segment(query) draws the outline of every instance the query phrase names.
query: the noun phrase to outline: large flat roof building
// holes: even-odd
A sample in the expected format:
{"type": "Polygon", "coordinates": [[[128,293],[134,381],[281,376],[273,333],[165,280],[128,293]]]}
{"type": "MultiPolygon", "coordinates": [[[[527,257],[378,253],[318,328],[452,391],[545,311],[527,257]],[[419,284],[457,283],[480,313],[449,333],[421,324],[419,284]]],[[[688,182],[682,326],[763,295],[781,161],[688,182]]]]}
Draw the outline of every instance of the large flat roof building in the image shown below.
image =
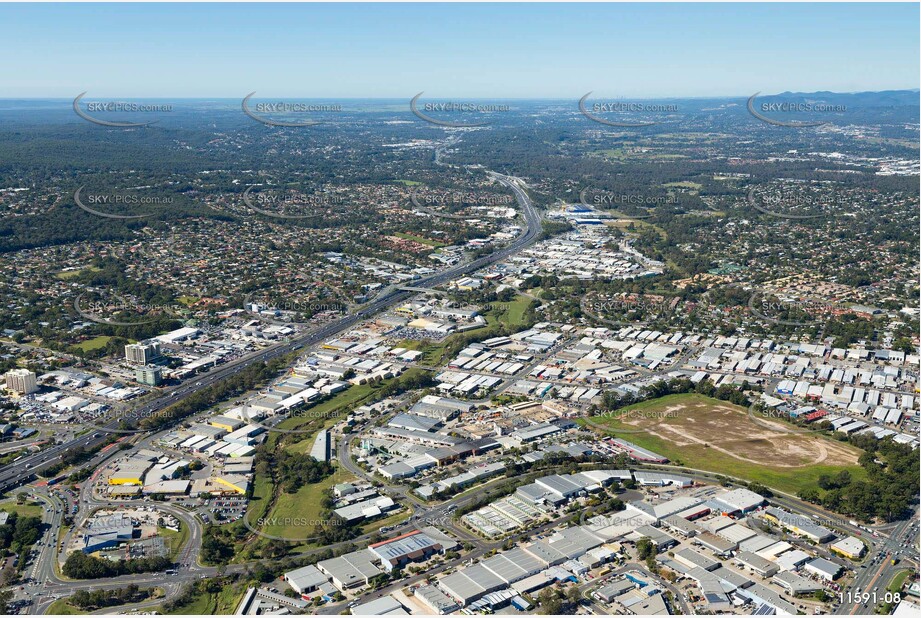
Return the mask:
{"type": "Polygon", "coordinates": [[[201,332],[199,329],[192,327],[184,327],[156,337],[157,340],[163,343],[174,343],[188,339],[197,337],[201,332]]]}
{"type": "Polygon", "coordinates": [[[747,489],[742,488],[738,488],[717,496],[717,500],[728,505],[739,512],[746,513],[755,509],[765,503],[765,498],[758,494],[747,489]]]}
{"type": "Polygon", "coordinates": [[[451,574],[438,581],[438,585],[445,593],[463,606],[470,604],[489,593],[506,587],[507,583],[479,563],[451,574]]]}
{"type": "Polygon", "coordinates": [[[142,480],[146,472],[151,466],[150,462],[145,462],[134,460],[130,460],[125,462],[118,464],[115,470],[109,475],[108,482],[109,485],[142,485],[142,480]]]}
{"type": "Polygon", "coordinates": [[[810,555],[803,551],[798,549],[795,549],[791,551],[785,551],[774,559],[774,561],[781,570],[791,571],[797,569],[811,559],[810,555]]]}
{"type": "Polygon", "coordinates": [[[720,563],[690,548],[684,548],[674,553],[674,559],[685,566],[690,569],[697,567],[701,568],[707,571],[712,571],[719,567],[720,563]]]}
{"type": "Polygon", "coordinates": [[[384,572],[375,565],[380,561],[379,557],[370,550],[366,549],[349,553],[333,559],[318,562],[316,566],[323,573],[329,576],[334,585],[342,591],[355,587],[367,585],[370,579],[384,572]]]}
{"type": "Polygon", "coordinates": [[[323,584],[327,582],[328,578],[314,565],[309,565],[284,574],[284,579],[294,591],[301,595],[307,594],[316,590],[323,584]]]}
{"type": "Polygon", "coordinates": [[[864,544],[858,537],[849,536],[830,545],[829,549],[835,553],[853,560],[859,559],[867,549],[864,544]]]}
{"type": "Polygon", "coordinates": [[[312,447],[309,455],[320,462],[329,462],[331,456],[330,435],[330,431],[327,429],[322,429],[318,434],[312,447]]]}
{"type": "Polygon", "coordinates": [[[570,475],[551,475],[539,478],[533,483],[519,487],[515,494],[533,504],[541,504],[545,503],[555,505],[563,504],[574,496],[588,492],[598,491],[604,486],[621,477],[620,471],[590,470],[570,475]]]}
{"type": "Polygon", "coordinates": [[[741,544],[743,542],[757,535],[757,533],[742,524],[734,524],[720,530],[717,534],[728,540],[741,544]]]}
{"type": "Polygon", "coordinates": [[[502,552],[482,562],[484,566],[505,582],[510,584],[536,574],[548,567],[548,563],[531,553],[517,547],[510,550],[502,552]]]}
{"type": "Polygon", "coordinates": [[[668,529],[681,535],[688,538],[695,536],[699,532],[701,531],[700,527],[684,518],[677,515],[669,515],[661,520],[661,524],[668,529]]]}
{"type": "MultiPolygon", "coordinates": [[[[663,519],[669,516],[680,513],[689,512],[692,516],[698,514],[702,515],[708,513],[709,509],[703,505],[704,500],[690,496],[680,496],[652,506],[652,513],[658,519],[663,519]]],[[[641,473],[641,477],[649,479],[641,473]]]]}
{"type": "Polygon", "coordinates": [[[777,564],[751,552],[743,551],[739,551],[735,556],[737,560],[757,574],[762,577],[769,577],[778,572],[779,568],[777,564]]]}
{"type": "Polygon", "coordinates": [[[208,419],[208,423],[212,426],[229,432],[233,432],[244,426],[245,424],[242,420],[226,416],[217,415],[208,419]]]}
{"type": "Polygon", "coordinates": [[[371,519],[395,508],[397,504],[391,497],[376,495],[366,500],[362,500],[336,509],[334,509],[334,513],[350,524],[365,519],[371,519]]]}
{"type": "Polygon", "coordinates": [[[772,577],[772,581],[782,587],[793,595],[813,593],[818,590],[823,588],[822,584],[813,581],[802,577],[791,571],[783,571],[776,574],[772,577]]]}
{"type": "Polygon", "coordinates": [[[805,564],[804,569],[808,572],[812,573],[828,581],[834,581],[842,570],[841,566],[824,558],[817,558],[805,564]]]}
{"type": "Polygon", "coordinates": [[[711,611],[724,611],[730,609],[730,604],[720,578],[712,572],[703,569],[699,567],[696,567],[687,572],[688,577],[694,579],[701,593],[711,611]]]}
{"type": "Polygon", "coordinates": [[[83,544],[82,551],[87,554],[114,547],[132,539],[134,535],[134,526],[130,517],[119,515],[111,515],[92,520],[86,526],[87,530],[82,540],[83,544]]]}
{"type": "Polygon", "coordinates": [[[792,604],[782,598],[780,594],[758,582],[746,588],[736,590],[735,594],[744,598],[750,599],[755,605],[764,604],[773,608],[779,613],[790,615],[797,615],[797,608],[792,604]]]}
{"type": "Polygon", "coordinates": [[[425,585],[416,589],[413,596],[438,615],[445,615],[460,609],[460,605],[434,585],[425,585]]]}
{"type": "Polygon", "coordinates": [[[727,556],[738,547],[738,544],[722,538],[710,532],[703,532],[694,538],[693,542],[699,543],[703,546],[709,549],[718,555],[727,556]]]}
{"type": "Polygon", "coordinates": [[[373,544],[368,547],[368,551],[377,556],[383,565],[391,570],[401,567],[409,562],[425,560],[432,555],[443,550],[442,544],[421,531],[417,530],[388,540],[373,544]]]}
{"type": "Polygon", "coordinates": [[[462,412],[468,412],[473,409],[474,404],[453,399],[431,395],[425,396],[410,409],[410,412],[416,415],[429,417],[443,421],[450,420],[462,412]]]}
{"type": "Polygon", "coordinates": [[[658,551],[662,551],[677,543],[677,539],[660,529],[647,524],[639,527],[636,531],[626,538],[631,539],[636,537],[649,539],[656,547],[658,551]]]}
{"type": "Polygon", "coordinates": [[[642,470],[638,470],[634,472],[634,478],[640,485],[647,486],[662,486],[673,485],[679,487],[688,487],[693,485],[693,479],[680,475],[669,473],[653,472],[642,470]]]}
{"type": "MultiPolygon", "coordinates": [[[[397,615],[409,615],[404,606],[391,595],[388,595],[362,604],[357,605],[351,609],[351,615],[368,616],[397,615]]],[[[417,592],[415,596],[419,596],[417,592]]]]}
{"type": "Polygon", "coordinates": [[[636,582],[625,579],[623,580],[616,580],[610,583],[607,583],[595,592],[595,596],[604,602],[609,603],[619,596],[637,587],[636,582]]]}
{"type": "Polygon", "coordinates": [[[804,515],[794,514],[779,508],[771,507],[764,512],[766,518],[771,521],[777,523],[787,530],[805,537],[817,543],[823,543],[835,537],[834,533],[829,529],[817,524],[810,518],[804,515]]]}

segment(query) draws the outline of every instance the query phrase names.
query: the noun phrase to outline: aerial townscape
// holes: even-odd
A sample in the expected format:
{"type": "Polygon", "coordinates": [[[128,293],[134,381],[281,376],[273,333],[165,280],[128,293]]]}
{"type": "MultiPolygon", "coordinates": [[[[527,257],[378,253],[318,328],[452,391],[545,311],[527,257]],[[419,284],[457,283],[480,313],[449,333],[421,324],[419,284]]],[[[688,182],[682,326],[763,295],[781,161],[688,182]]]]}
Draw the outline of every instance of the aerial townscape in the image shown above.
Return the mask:
{"type": "Polygon", "coordinates": [[[165,36],[175,48],[128,65],[88,48],[85,64],[72,64],[64,42],[48,49],[63,64],[52,69],[30,59],[14,73],[0,73],[0,361],[0,614],[213,615],[919,615],[919,498],[921,494],[921,223],[918,5],[785,5],[773,9],[739,3],[731,16],[701,5],[314,5],[112,5],[117,15],[78,2],[53,15],[32,5],[0,6],[12,50],[46,27],[67,42],[94,20],[117,41],[165,36]],[[547,41],[554,28],[574,38],[621,19],[655,39],[658,18],[699,59],[712,38],[737,42],[758,31],[757,49],[810,49],[815,36],[840,55],[830,64],[757,64],[759,75],[743,78],[745,58],[679,60],[694,75],[624,73],[630,97],[598,57],[572,63],[574,75],[598,85],[565,95],[568,67],[541,64],[547,41]],[[315,64],[320,96],[284,94],[304,50],[315,56],[333,32],[366,51],[362,30],[383,47],[357,69],[350,51],[315,64]],[[424,21],[417,44],[458,71],[457,80],[403,54],[393,37],[424,21]],[[499,41],[525,13],[520,43],[535,47],[533,59],[499,41]],[[865,24],[875,35],[856,46],[844,32],[865,24]],[[178,22],[212,40],[192,42],[171,32],[178,22]],[[383,58],[431,85],[407,86],[383,58]],[[275,72],[245,57],[279,53],[275,72]],[[865,53],[892,61],[884,71],[857,61],[865,53]],[[366,93],[333,98],[339,85],[366,93]]]}

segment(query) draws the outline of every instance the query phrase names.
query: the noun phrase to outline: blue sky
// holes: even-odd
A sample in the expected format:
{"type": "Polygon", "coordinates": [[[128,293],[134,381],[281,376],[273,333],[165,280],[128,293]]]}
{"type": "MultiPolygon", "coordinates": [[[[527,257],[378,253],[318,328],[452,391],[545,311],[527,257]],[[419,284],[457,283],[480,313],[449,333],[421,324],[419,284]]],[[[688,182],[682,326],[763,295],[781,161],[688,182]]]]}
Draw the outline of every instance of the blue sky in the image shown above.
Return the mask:
{"type": "Polygon", "coordinates": [[[0,4],[0,98],[71,97],[88,90],[91,97],[239,97],[256,90],[260,97],[407,98],[425,90],[426,97],[509,98],[577,98],[591,90],[598,96],[648,97],[685,96],[747,96],[757,91],[857,91],[919,87],[919,4],[841,4],[352,4],[28,4],[0,4]]]}

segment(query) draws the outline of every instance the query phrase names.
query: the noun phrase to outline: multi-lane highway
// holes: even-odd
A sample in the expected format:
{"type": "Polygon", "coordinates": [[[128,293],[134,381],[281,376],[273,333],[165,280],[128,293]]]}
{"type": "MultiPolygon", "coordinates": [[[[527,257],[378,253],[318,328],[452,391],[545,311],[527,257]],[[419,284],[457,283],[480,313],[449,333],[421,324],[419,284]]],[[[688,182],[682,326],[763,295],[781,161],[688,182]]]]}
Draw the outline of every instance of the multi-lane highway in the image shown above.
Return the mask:
{"type": "MultiPolygon", "coordinates": [[[[156,414],[170,405],[237,373],[253,363],[271,360],[320,342],[352,327],[359,322],[412,296],[416,292],[391,286],[383,291],[380,296],[338,320],[304,333],[272,348],[257,352],[212,370],[198,379],[167,390],[161,396],[144,403],[130,413],[137,420],[156,414]]],[[[890,534],[867,539],[871,544],[870,554],[849,589],[858,592],[876,592],[880,602],[888,584],[904,564],[893,566],[890,560],[917,543],[917,519],[886,526],[890,534]]],[[[505,258],[534,242],[540,233],[541,221],[526,192],[522,180],[487,171],[491,178],[512,190],[523,212],[527,228],[512,244],[491,254],[413,282],[414,289],[431,288],[505,258]]],[[[384,487],[385,491],[409,506],[412,516],[394,529],[397,533],[414,526],[436,523],[447,528],[457,536],[474,542],[476,550],[462,560],[494,549],[493,544],[471,537],[467,531],[452,525],[453,511],[480,497],[482,493],[449,500],[436,506],[428,506],[414,499],[402,485],[384,487]]],[[[24,458],[0,472],[0,490],[8,489],[24,482],[37,470],[56,462],[64,451],[75,446],[94,447],[103,442],[111,433],[120,431],[120,418],[111,420],[97,430],[24,458]]],[[[191,515],[178,509],[167,508],[192,529],[193,534],[180,557],[182,570],[164,581],[162,574],[142,574],[115,578],[112,584],[155,585],[166,588],[169,596],[184,582],[217,574],[217,569],[197,566],[197,554],[201,544],[200,528],[191,515]]],[[[30,592],[38,598],[31,611],[43,612],[54,598],[68,595],[79,589],[93,589],[99,582],[89,581],[72,582],[60,579],[53,568],[57,558],[56,544],[49,543],[43,546],[33,568],[30,592]]],[[[776,495],[771,501],[791,509],[823,519],[831,515],[822,509],[788,495],[776,495]]],[[[864,613],[873,609],[874,603],[856,595],[845,599],[834,613],[843,614],[864,613]]],[[[360,477],[366,475],[351,459],[347,437],[338,444],[339,459],[345,469],[360,477]]],[[[706,482],[715,482],[717,474],[680,467],[680,472],[706,482]]],[[[53,519],[65,509],[52,494],[43,497],[53,506],[47,513],[53,519]]],[[[88,509],[102,507],[104,502],[81,496],[81,516],[88,509]]],[[[860,534],[859,530],[848,524],[839,526],[850,534],[860,534]]],[[[321,613],[336,611],[342,607],[337,603],[324,609],[321,613]]],[[[228,572],[245,569],[247,565],[233,565],[228,572]]],[[[111,453],[100,453],[95,459],[104,460],[111,453]]],[[[457,566],[461,561],[452,561],[442,567],[457,566]]],[[[398,585],[403,586],[413,582],[405,579],[398,585]]],[[[359,598],[369,598],[370,593],[359,598]]]]}
{"type": "MultiPolygon", "coordinates": [[[[122,430],[124,419],[138,420],[154,415],[176,402],[236,374],[252,363],[268,361],[320,342],[352,327],[359,322],[412,296],[415,292],[389,288],[384,293],[352,314],[303,334],[275,347],[257,352],[216,368],[192,381],[165,390],[161,396],[146,402],[126,415],[103,422],[83,435],[23,458],[0,471],[0,491],[6,491],[29,480],[35,472],[58,462],[63,453],[78,446],[91,449],[100,445],[113,434],[124,436],[140,432],[122,430]]],[[[431,288],[505,258],[531,244],[538,238],[541,228],[541,218],[524,189],[524,183],[519,179],[489,172],[490,177],[513,191],[522,210],[527,230],[511,244],[491,254],[415,281],[414,287],[431,288]]],[[[55,567],[58,559],[57,538],[42,545],[32,568],[28,596],[37,599],[29,611],[42,613],[57,598],[69,595],[77,590],[98,588],[99,582],[91,580],[75,582],[63,580],[57,575],[55,567]]],[[[169,593],[177,592],[182,582],[215,575],[219,570],[196,565],[201,542],[201,528],[190,514],[177,508],[164,505],[166,510],[179,517],[192,533],[179,559],[183,568],[165,582],[162,574],[139,574],[113,578],[112,585],[155,585],[167,588],[169,593]]],[[[46,512],[51,531],[59,530],[66,507],[53,494],[42,491],[40,499],[50,507],[46,512]]],[[[475,498],[471,497],[433,508],[421,508],[407,525],[445,519],[451,504],[464,503],[475,498]]],[[[108,504],[83,493],[80,514],[108,504]]],[[[105,449],[84,465],[100,464],[111,455],[110,449],[105,449]]],[[[243,569],[246,565],[235,565],[226,570],[243,569]]],[[[349,460],[347,446],[344,450],[345,459],[349,460]]],[[[91,488],[91,481],[85,484],[91,488]]]]}
{"type": "MultiPolygon", "coordinates": [[[[58,462],[66,451],[79,446],[89,449],[97,447],[110,437],[110,433],[120,433],[124,419],[136,420],[155,415],[176,402],[238,373],[254,362],[268,361],[321,341],[350,328],[362,320],[411,297],[413,292],[391,289],[362,307],[354,313],[307,332],[275,347],[255,353],[216,368],[203,375],[196,381],[165,390],[163,395],[147,402],[123,417],[115,418],[99,426],[99,430],[53,446],[23,458],[0,471],[0,493],[24,483],[37,471],[58,462]]],[[[452,267],[428,277],[414,281],[414,287],[425,288],[435,287],[459,276],[470,273],[516,253],[536,240],[541,230],[541,218],[524,189],[525,185],[520,179],[487,171],[490,177],[512,190],[521,209],[527,226],[526,231],[509,245],[489,255],[452,267]]]]}

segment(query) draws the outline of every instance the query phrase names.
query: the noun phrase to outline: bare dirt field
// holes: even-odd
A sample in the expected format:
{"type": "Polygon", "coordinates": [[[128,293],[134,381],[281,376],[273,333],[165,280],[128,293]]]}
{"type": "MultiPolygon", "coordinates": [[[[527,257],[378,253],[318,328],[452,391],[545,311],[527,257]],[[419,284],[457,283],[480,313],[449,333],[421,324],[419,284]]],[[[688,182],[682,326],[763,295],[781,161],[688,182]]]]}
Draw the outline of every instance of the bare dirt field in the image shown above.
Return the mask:
{"type": "Polygon", "coordinates": [[[761,419],[755,421],[744,407],[695,394],[683,394],[663,397],[585,420],[585,424],[603,432],[620,437],[668,458],[672,463],[762,483],[770,487],[793,493],[808,487],[815,487],[819,476],[847,469],[854,477],[863,477],[866,473],[858,464],[860,449],[813,432],[794,432],[784,422],[761,419]]]}
{"type": "Polygon", "coordinates": [[[816,464],[855,465],[860,452],[848,445],[834,442],[818,436],[792,432],[781,422],[760,420],[760,425],[749,417],[745,408],[721,402],[689,400],[664,406],[658,409],[661,414],[660,418],[631,416],[622,420],[625,426],[645,430],[651,435],[664,439],[679,447],[702,445],[743,461],[778,467],[793,468],[816,464]]]}

